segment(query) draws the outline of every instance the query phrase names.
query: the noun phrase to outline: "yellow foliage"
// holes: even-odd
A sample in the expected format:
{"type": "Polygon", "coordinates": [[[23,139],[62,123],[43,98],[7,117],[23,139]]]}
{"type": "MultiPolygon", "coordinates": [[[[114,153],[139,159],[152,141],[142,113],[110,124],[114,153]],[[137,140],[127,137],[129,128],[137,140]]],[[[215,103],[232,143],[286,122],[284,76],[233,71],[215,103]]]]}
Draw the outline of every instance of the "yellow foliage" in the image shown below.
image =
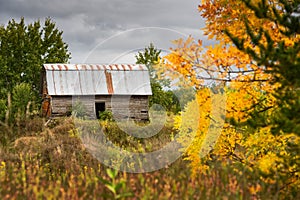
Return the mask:
{"type": "MultiPolygon", "coordinates": [[[[289,154],[286,143],[291,142],[295,144],[299,144],[299,137],[293,134],[275,136],[271,134],[270,127],[266,127],[258,130],[252,133],[247,127],[239,127],[233,126],[227,121],[222,123],[222,114],[240,121],[245,121],[249,117],[242,111],[252,105],[253,98],[249,97],[248,93],[242,92],[226,87],[224,94],[213,94],[209,88],[203,88],[198,91],[196,100],[190,102],[180,116],[176,116],[175,121],[175,126],[180,132],[180,136],[178,140],[183,145],[183,149],[186,159],[190,161],[193,174],[206,173],[210,168],[209,162],[217,161],[225,164],[229,162],[242,164],[251,171],[259,170],[266,175],[287,170],[292,171],[295,171],[295,166],[289,166],[288,170],[285,163],[288,160],[296,160],[298,159],[289,154]],[[221,101],[226,100],[226,105],[221,103],[221,101]],[[216,127],[216,123],[223,127],[216,127]],[[217,112],[213,114],[214,110],[218,110],[217,112]],[[218,116],[219,120],[215,120],[218,116]]],[[[272,179],[261,179],[271,183],[272,179]]],[[[254,93],[257,91],[250,91],[254,93]]]]}
{"type": "MultiPolygon", "coordinates": [[[[246,54],[238,50],[224,33],[225,28],[232,34],[244,40],[245,46],[258,53],[259,48],[252,44],[245,27],[244,20],[248,21],[250,26],[255,27],[258,35],[260,27],[268,31],[275,45],[281,41],[285,41],[285,45],[289,46],[299,41],[299,35],[289,39],[281,33],[282,27],[269,20],[257,18],[254,12],[247,8],[241,0],[202,0],[198,7],[202,17],[206,18],[206,24],[203,31],[210,38],[215,38],[219,43],[213,46],[202,47],[202,41],[196,41],[190,37],[184,42],[181,38],[173,42],[176,46],[171,53],[162,59],[165,68],[174,70],[183,75],[187,83],[197,89],[197,99],[188,104],[183,112],[174,119],[180,136],[178,140],[183,144],[186,159],[190,161],[193,174],[204,173],[211,168],[208,162],[215,161],[225,163],[240,164],[252,172],[257,171],[270,176],[261,180],[272,185],[275,181],[271,174],[279,174],[287,176],[289,182],[295,185],[299,184],[299,169],[299,156],[291,155],[288,150],[288,142],[291,142],[299,148],[300,141],[299,137],[293,134],[276,136],[271,134],[271,127],[267,126],[259,129],[250,128],[246,125],[233,126],[230,120],[243,124],[253,117],[248,114],[257,109],[257,105],[264,111],[267,123],[272,112],[276,111],[276,100],[274,91],[281,86],[272,82],[273,77],[266,72],[270,66],[259,66],[246,54]],[[217,89],[216,94],[209,89],[207,81],[212,81],[217,84],[211,89],[217,89]],[[290,177],[291,171],[295,175],[290,177]],[[291,161],[296,164],[287,164],[291,161]]],[[[260,189],[260,185],[249,187],[251,193],[256,194],[260,189]]],[[[278,0],[267,1],[278,6],[282,6],[278,0]]],[[[265,36],[262,36],[263,45],[267,44],[265,36]]],[[[253,0],[252,3],[258,3],[258,0],[253,0]]]]}
{"type": "Polygon", "coordinates": [[[269,152],[261,158],[258,163],[258,165],[261,171],[267,174],[271,173],[270,172],[270,169],[274,169],[275,166],[276,168],[276,162],[279,162],[280,160],[277,155],[271,152],[269,152]]]}
{"type": "Polygon", "coordinates": [[[6,168],[5,170],[6,164],[4,161],[1,161],[0,166],[0,178],[3,178],[5,176],[5,172],[6,168]]]}
{"type": "Polygon", "coordinates": [[[249,187],[249,190],[252,195],[256,195],[257,193],[261,191],[261,186],[258,184],[254,185],[256,186],[253,185],[249,187]]]}

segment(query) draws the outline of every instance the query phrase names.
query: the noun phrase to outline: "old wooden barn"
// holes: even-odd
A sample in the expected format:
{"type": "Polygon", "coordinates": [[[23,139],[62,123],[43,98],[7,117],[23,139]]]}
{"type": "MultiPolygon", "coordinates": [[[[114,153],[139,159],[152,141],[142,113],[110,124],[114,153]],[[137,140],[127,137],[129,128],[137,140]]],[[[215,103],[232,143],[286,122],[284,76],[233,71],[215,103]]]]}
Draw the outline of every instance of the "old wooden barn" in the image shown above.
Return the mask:
{"type": "Polygon", "coordinates": [[[147,120],[149,116],[148,113],[148,101],[149,95],[152,95],[148,70],[146,66],[142,65],[115,64],[107,65],[69,64],[44,64],[41,79],[41,93],[43,101],[42,106],[43,116],[52,117],[69,115],[77,102],[80,101],[84,106],[87,116],[91,118],[99,117],[99,112],[107,110],[112,112],[114,118],[141,120],[147,120]]]}

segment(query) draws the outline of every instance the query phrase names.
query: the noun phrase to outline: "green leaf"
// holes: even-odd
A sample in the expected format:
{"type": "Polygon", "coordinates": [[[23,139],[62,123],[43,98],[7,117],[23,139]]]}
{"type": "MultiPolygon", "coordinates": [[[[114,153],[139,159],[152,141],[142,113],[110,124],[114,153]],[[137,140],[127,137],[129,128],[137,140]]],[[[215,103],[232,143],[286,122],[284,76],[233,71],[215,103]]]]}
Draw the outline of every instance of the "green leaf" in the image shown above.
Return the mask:
{"type": "Polygon", "coordinates": [[[112,179],[113,179],[117,176],[118,172],[117,170],[108,168],[106,171],[107,175],[112,179]]]}
{"type": "Polygon", "coordinates": [[[105,185],[112,193],[116,194],[116,192],[115,187],[114,187],[111,185],[105,185]]]}
{"type": "Polygon", "coordinates": [[[107,183],[108,185],[112,183],[111,182],[102,178],[99,177],[99,179],[98,177],[99,181],[106,185],[107,183]]]}
{"type": "Polygon", "coordinates": [[[126,197],[133,197],[133,194],[128,192],[126,193],[124,193],[116,195],[116,197],[114,198],[118,199],[126,197]]]}
{"type": "Polygon", "coordinates": [[[122,188],[123,184],[123,182],[120,182],[115,185],[115,190],[118,191],[122,188]]]}

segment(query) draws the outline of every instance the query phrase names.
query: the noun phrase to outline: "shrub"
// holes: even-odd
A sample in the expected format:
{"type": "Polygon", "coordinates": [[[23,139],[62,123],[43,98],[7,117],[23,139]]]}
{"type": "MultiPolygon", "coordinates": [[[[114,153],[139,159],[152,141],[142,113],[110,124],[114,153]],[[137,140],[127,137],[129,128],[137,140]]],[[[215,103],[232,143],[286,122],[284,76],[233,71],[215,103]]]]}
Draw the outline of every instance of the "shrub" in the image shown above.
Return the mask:
{"type": "Polygon", "coordinates": [[[27,113],[28,113],[33,110],[30,110],[31,105],[34,101],[35,100],[34,97],[35,97],[32,91],[31,86],[27,83],[22,83],[17,85],[13,88],[12,95],[12,108],[13,112],[15,115],[19,115],[22,118],[24,118],[26,114],[27,113]]]}
{"type": "Polygon", "coordinates": [[[108,121],[113,121],[113,115],[111,111],[110,111],[104,110],[106,111],[99,112],[99,120],[108,121]]]}
{"type": "Polygon", "coordinates": [[[86,110],[86,106],[79,100],[77,100],[73,105],[71,109],[70,108],[72,116],[80,118],[85,118],[87,114],[86,110]]]}

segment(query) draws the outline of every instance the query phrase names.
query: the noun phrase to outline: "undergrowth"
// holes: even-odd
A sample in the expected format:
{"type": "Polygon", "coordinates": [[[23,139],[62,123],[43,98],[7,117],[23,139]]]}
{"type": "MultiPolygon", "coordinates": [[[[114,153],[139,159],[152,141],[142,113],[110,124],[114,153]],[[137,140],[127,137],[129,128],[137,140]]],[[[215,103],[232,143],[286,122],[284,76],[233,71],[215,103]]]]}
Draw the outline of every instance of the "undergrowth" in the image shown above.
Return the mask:
{"type": "MultiPolygon", "coordinates": [[[[7,136],[0,149],[0,199],[288,199],[290,194],[269,194],[270,189],[268,185],[257,189],[257,180],[246,179],[244,175],[236,172],[230,165],[224,166],[215,163],[208,174],[200,174],[195,177],[191,177],[188,163],[183,157],[157,171],[144,173],[128,173],[108,168],[91,155],[86,147],[82,142],[83,134],[88,134],[90,139],[95,130],[94,124],[84,119],[78,123],[85,123],[85,130],[81,130],[72,118],[61,118],[47,122],[39,117],[28,121],[19,127],[10,127],[0,126],[0,133],[7,136]],[[14,137],[4,132],[19,133],[14,137]]],[[[172,140],[176,132],[172,129],[172,122],[166,126],[155,136],[144,139],[134,138],[120,130],[115,122],[98,122],[102,125],[101,129],[105,134],[105,138],[99,138],[111,141],[118,146],[134,152],[149,152],[160,148],[172,140]]]]}

